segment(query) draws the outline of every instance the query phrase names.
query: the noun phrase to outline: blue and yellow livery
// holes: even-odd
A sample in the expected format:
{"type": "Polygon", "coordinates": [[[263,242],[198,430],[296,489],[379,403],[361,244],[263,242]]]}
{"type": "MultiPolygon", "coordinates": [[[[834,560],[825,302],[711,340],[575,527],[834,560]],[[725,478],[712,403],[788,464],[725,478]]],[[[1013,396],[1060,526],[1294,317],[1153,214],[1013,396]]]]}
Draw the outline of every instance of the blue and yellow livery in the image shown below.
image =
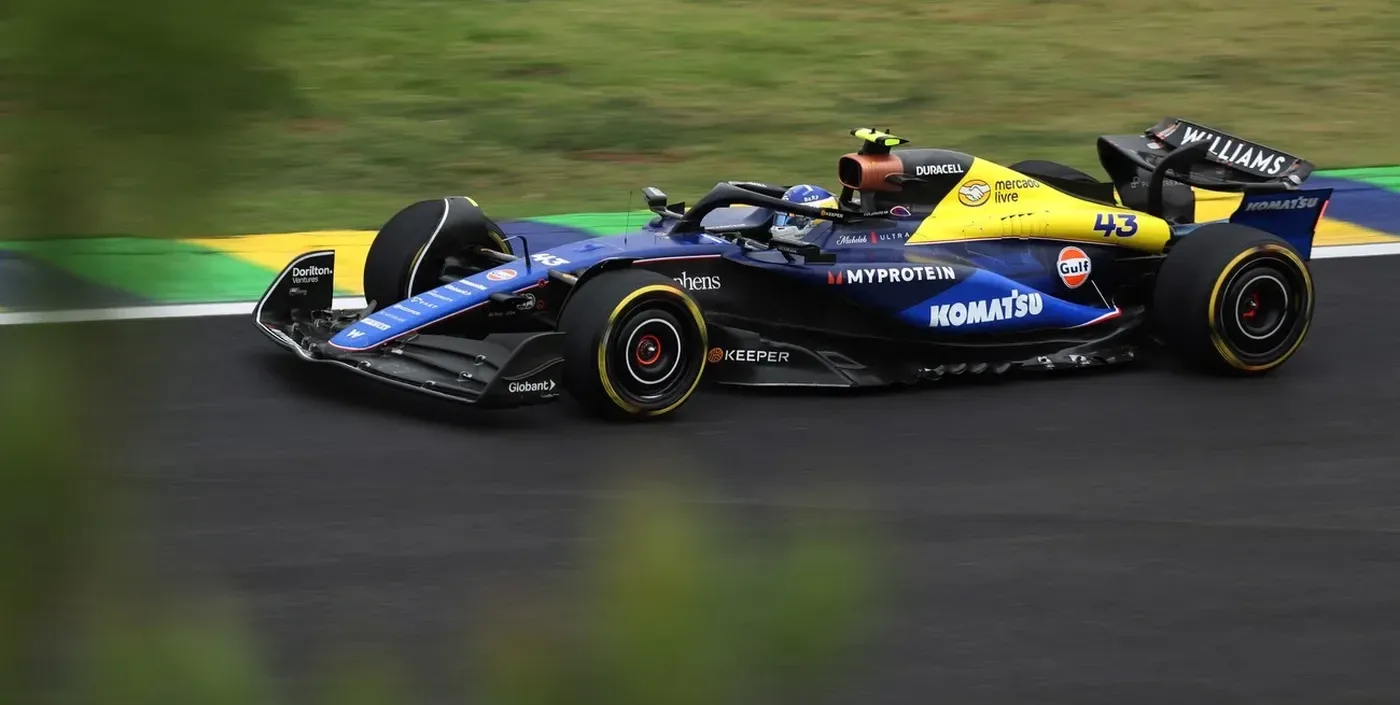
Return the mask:
{"type": "Polygon", "coordinates": [[[839,207],[811,207],[781,199],[787,187],[753,182],[723,181],[689,207],[673,203],[657,188],[643,190],[655,218],[634,233],[545,245],[504,235],[476,202],[462,196],[425,200],[403,209],[382,227],[365,262],[366,310],[330,311],[334,252],[305,253],[290,264],[267,291],[254,316],[261,332],[308,360],[332,363],[415,391],[486,406],[514,406],[555,400],[565,393],[599,414],[639,420],[673,413],[706,381],[732,385],[861,387],[914,383],[954,374],[1086,367],[1134,360],[1143,346],[1160,342],[1204,370],[1254,375],[1280,367],[1301,345],[1313,317],[1314,293],[1308,265],[1312,238],[1331,191],[1301,189],[1313,165],[1285,153],[1192,123],[1170,118],[1139,135],[1099,137],[1099,155],[1107,180],[1052,162],[1028,161],[1004,165],[954,150],[907,148],[908,140],[871,127],[851,131],[863,146],[838,159],[839,207]],[[1239,208],[1228,220],[1194,223],[1194,187],[1243,192],[1239,208]],[[770,231],[777,212],[814,220],[818,225],[798,238],[770,231]],[[519,334],[514,344],[501,343],[497,334],[519,334]]]}

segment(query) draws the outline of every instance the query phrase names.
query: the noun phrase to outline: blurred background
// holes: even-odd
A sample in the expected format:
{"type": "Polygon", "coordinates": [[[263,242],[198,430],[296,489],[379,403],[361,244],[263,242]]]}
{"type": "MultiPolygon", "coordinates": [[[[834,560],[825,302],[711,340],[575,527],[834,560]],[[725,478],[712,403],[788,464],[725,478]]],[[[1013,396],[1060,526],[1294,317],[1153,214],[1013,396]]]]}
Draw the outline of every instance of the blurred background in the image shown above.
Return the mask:
{"type": "MultiPolygon", "coordinates": [[[[445,194],[470,194],[500,218],[637,209],[632,192],[652,183],[685,200],[726,178],[834,184],[835,157],[853,147],[846,132],[861,125],[888,128],[920,144],[968,151],[994,160],[1053,159],[1097,173],[1092,141],[1099,134],[1136,132],[1169,115],[1193,119],[1306,157],[1325,169],[1400,163],[1394,116],[1400,103],[1400,4],[1393,0],[1277,1],[965,0],[950,2],[711,0],[122,0],[6,0],[0,7],[0,240],[23,241],[112,236],[158,239],[312,230],[373,229],[406,203],[445,194]]],[[[346,642],[300,655],[320,669],[309,691],[284,688],[261,629],[244,610],[237,587],[215,579],[170,589],[142,481],[159,423],[138,411],[157,380],[139,363],[179,338],[113,347],[110,335],[75,326],[39,326],[8,338],[0,352],[0,686],[5,702],[215,703],[324,702],[373,704],[419,702],[405,656],[346,642]]],[[[896,579],[872,535],[818,509],[779,511],[784,537],[772,545],[750,539],[727,512],[686,499],[704,495],[707,470],[660,444],[641,463],[620,452],[607,476],[590,479],[632,499],[598,504],[575,570],[548,590],[502,590],[449,648],[472,675],[472,702],[769,703],[819,692],[859,669],[863,628],[879,615],[881,590],[896,579]],[[656,487],[633,480],[660,466],[669,480],[656,487]]],[[[22,282],[35,297],[63,297],[61,282],[36,277],[22,282]]],[[[841,486],[806,489],[860,497],[857,476],[841,486]]],[[[272,460],[246,457],[250,471],[272,460]]]]}

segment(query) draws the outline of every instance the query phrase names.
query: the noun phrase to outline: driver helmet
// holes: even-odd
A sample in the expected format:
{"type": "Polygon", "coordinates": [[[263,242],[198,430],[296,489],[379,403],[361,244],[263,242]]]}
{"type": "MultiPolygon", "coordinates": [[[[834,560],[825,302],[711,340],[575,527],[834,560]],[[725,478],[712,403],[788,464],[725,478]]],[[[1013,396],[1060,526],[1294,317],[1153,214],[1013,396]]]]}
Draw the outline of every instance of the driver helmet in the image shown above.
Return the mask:
{"type": "MultiPolygon", "coordinates": [[[[818,186],[807,184],[799,184],[788,189],[782,196],[783,200],[818,208],[836,209],[839,205],[838,199],[828,191],[818,186]]],[[[823,221],[799,215],[780,212],[775,214],[775,218],[770,230],[771,234],[786,237],[802,237],[823,221]]]]}

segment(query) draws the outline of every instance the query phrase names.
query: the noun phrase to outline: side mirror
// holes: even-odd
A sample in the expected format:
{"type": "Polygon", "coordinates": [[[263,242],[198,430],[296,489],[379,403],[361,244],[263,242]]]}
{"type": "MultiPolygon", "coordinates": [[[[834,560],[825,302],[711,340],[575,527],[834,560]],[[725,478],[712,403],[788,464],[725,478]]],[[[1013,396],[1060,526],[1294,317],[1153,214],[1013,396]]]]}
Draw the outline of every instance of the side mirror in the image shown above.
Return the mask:
{"type": "Polygon", "coordinates": [[[664,209],[667,204],[668,197],[664,192],[655,187],[646,187],[642,189],[642,194],[648,208],[654,211],[660,209],[664,209]]]}

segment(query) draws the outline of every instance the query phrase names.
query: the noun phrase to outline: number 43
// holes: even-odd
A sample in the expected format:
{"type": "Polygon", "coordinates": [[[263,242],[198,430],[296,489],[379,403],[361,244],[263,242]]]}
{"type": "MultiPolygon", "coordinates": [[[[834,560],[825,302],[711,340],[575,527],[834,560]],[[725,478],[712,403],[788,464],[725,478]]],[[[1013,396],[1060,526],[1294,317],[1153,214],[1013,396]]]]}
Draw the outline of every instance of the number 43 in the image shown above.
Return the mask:
{"type": "Polygon", "coordinates": [[[1129,214],[1122,214],[1118,215],[1101,213],[1096,216],[1094,230],[1103,233],[1106,238],[1116,234],[1120,237],[1130,237],[1138,231],[1137,216],[1129,214]]]}

